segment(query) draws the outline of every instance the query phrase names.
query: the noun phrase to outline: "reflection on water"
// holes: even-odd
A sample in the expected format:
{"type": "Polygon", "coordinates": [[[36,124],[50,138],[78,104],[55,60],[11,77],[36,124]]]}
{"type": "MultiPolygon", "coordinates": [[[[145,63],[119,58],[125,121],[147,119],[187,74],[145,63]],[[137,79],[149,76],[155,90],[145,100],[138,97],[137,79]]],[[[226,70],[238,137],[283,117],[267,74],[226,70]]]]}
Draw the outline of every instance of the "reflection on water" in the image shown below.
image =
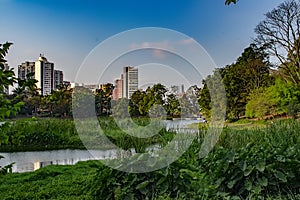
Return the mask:
{"type": "MultiPolygon", "coordinates": [[[[0,159],[0,166],[4,166],[14,162],[16,163],[13,166],[13,172],[25,172],[34,171],[40,168],[50,165],[73,165],[80,161],[94,160],[109,159],[120,157],[120,154],[114,149],[109,150],[89,150],[91,151],[83,150],[60,150],[46,151],[24,152],[4,153],[0,153],[0,155],[4,156],[4,159],[0,159]]],[[[196,130],[187,128],[189,124],[203,122],[198,120],[165,120],[166,130],[175,130],[179,131],[181,130],[187,133],[194,133],[198,131],[196,128],[196,130]]],[[[160,148],[155,145],[148,149],[157,150],[160,148]]],[[[132,149],[130,153],[134,153],[132,149]]]]}
{"type": "Polygon", "coordinates": [[[54,150],[52,151],[46,151],[26,152],[4,153],[0,154],[6,158],[0,160],[0,166],[4,166],[14,162],[16,163],[13,166],[13,172],[26,172],[33,171],[46,166],[51,165],[74,165],[79,161],[96,160],[112,158],[117,158],[117,150],[91,150],[90,154],[88,150],[54,150]],[[91,153],[94,155],[92,157],[91,153]]]}

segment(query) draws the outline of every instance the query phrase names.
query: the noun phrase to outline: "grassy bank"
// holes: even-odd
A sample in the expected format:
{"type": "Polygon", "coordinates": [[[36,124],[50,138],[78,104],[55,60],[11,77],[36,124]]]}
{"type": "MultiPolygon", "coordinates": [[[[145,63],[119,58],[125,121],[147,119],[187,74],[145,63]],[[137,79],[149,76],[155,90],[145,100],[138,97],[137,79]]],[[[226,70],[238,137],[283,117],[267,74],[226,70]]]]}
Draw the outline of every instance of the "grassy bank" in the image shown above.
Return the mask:
{"type": "MultiPolygon", "coordinates": [[[[10,122],[0,126],[0,152],[32,151],[45,150],[68,149],[85,149],[85,145],[90,148],[101,149],[109,149],[114,147],[105,143],[104,136],[97,132],[92,128],[86,130],[79,136],[76,130],[74,122],[69,119],[57,119],[51,118],[47,119],[33,118],[31,119],[21,119],[10,122]]],[[[111,118],[99,118],[100,126],[107,138],[108,138],[116,145],[126,150],[132,148],[133,148],[138,152],[144,152],[147,147],[154,144],[159,144],[164,145],[173,138],[174,133],[168,132],[164,129],[163,129],[157,134],[151,137],[144,139],[135,137],[126,133],[119,128],[115,121],[111,118]]],[[[153,125],[144,129],[142,127],[131,130],[137,132],[134,134],[138,134],[142,133],[146,135],[145,130],[150,134],[154,133],[157,126],[153,125]]],[[[147,125],[148,121],[145,119],[140,119],[136,118],[135,122],[143,126],[147,125]]],[[[95,125],[89,120],[83,120],[82,122],[88,127],[92,127],[95,125]]],[[[122,121],[124,127],[127,128],[129,123],[126,120],[122,121]]]]}
{"type": "Polygon", "coordinates": [[[107,199],[225,199],[300,199],[300,123],[292,120],[277,121],[263,128],[255,128],[239,130],[229,127],[225,128],[220,139],[212,152],[200,160],[199,153],[203,135],[200,135],[199,143],[197,139],[185,154],[178,160],[166,168],[149,173],[139,174],[131,174],[111,169],[96,161],[82,162],[74,166],[50,166],[31,173],[17,174],[10,174],[0,177],[0,188],[1,198],[6,199],[107,199]]]}
{"type": "Polygon", "coordinates": [[[73,121],[69,119],[64,120],[60,119],[42,119],[31,118],[27,119],[21,119],[9,122],[1,126],[0,127],[1,142],[0,149],[1,152],[20,151],[45,150],[60,149],[65,149],[69,148],[76,149],[83,149],[84,147],[76,131],[73,121]]]}

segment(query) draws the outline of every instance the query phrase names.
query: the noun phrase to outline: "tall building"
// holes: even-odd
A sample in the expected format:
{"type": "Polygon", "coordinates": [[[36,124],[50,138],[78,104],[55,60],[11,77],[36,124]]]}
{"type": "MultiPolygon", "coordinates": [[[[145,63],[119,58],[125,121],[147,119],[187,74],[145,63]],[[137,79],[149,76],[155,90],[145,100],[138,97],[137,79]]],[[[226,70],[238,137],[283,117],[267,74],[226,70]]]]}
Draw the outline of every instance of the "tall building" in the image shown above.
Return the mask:
{"type": "Polygon", "coordinates": [[[123,97],[123,88],[122,77],[123,77],[121,74],[121,79],[119,79],[115,80],[115,84],[113,94],[113,99],[116,100],[123,97]]]}
{"type": "MultiPolygon", "coordinates": [[[[36,72],[35,71],[35,62],[29,62],[27,61],[25,62],[20,65],[18,65],[18,77],[23,80],[25,80],[26,79],[28,74],[36,72]]],[[[33,78],[35,77],[30,77],[33,78]]]]}
{"type": "Polygon", "coordinates": [[[57,86],[62,85],[64,84],[63,77],[63,71],[59,70],[54,70],[54,88],[57,89],[57,86]]]}
{"type": "Polygon", "coordinates": [[[122,86],[123,88],[122,93],[124,98],[130,98],[133,93],[138,90],[138,69],[133,67],[128,67],[130,66],[123,68],[122,81],[122,86]]]}
{"type": "Polygon", "coordinates": [[[46,58],[41,54],[37,61],[35,63],[35,78],[38,82],[36,84],[38,89],[39,87],[40,91],[40,94],[44,95],[48,95],[51,94],[51,91],[54,90],[54,63],[48,62],[46,58]]]}
{"type": "Polygon", "coordinates": [[[29,73],[34,73],[34,75],[29,78],[33,78],[37,80],[36,87],[41,90],[38,92],[42,95],[47,95],[51,94],[52,90],[58,89],[57,88],[57,86],[63,84],[63,71],[59,70],[54,70],[54,63],[49,62],[44,56],[44,55],[41,54],[36,62],[29,62],[27,61],[18,66],[18,77],[23,80],[27,79],[29,77],[27,77],[29,73]]]}

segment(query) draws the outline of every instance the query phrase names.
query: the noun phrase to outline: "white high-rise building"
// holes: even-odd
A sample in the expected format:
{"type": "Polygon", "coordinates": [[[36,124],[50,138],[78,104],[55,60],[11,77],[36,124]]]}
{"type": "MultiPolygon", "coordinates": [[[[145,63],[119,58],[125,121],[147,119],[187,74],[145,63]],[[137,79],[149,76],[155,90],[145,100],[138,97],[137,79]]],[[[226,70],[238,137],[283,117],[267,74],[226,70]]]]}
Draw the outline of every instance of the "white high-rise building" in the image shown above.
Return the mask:
{"type": "Polygon", "coordinates": [[[48,62],[46,58],[41,54],[37,61],[35,63],[35,78],[38,82],[36,84],[38,89],[39,87],[40,91],[40,94],[43,95],[47,95],[51,94],[51,91],[54,90],[54,63],[48,62]]]}
{"type": "Polygon", "coordinates": [[[44,56],[44,55],[41,54],[36,62],[29,62],[27,61],[18,66],[18,77],[23,80],[27,79],[28,78],[33,78],[37,80],[37,81],[36,85],[39,90],[40,95],[47,95],[51,94],[52,90],[56,90],[58,85],[62,85],[63,83],[63,71],[59,70],[54,70],[54,63],[49,62],[44,56]],[[30,73],[34,73],[34,76],[30,77],[28,77],[29,72],[30,73]]]}
{"type": "Polygon", "coordinates": [[[133,93],[138,90],[138,69],[133,67],[128,67],[130,66],[123,68],[122,81],[123,88],[122,93],[124,98],[130,98],[133,93]]]}

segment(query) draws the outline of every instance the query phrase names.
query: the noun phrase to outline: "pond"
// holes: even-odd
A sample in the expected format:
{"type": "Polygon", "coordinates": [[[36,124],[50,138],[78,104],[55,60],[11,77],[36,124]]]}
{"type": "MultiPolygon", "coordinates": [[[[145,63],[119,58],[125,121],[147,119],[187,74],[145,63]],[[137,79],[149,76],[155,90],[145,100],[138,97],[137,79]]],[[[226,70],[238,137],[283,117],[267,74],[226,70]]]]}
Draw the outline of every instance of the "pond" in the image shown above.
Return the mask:
{"type": "MultiPolygon", "coordinates": [[[[50,165],[74,165],[79,161],[96,160],[116,158],[118,154],[117,150],[113,149],[109,150],[72,150],[68,149],[66,150],[62,150],[40,151],[19,152],[5,153],[0,153],[1,156],[4,156],[4,158],[0,160],[0,166],[4,166],[14,162],[13,169],[12,167],[13,172],[27,172],[34,171],[42,167],[50,165]]],[[[165,123],[167,130],[186,128],[189,124],[203,122],[198,120],[166,120],[165,123]]]]}
{"type": "Polygon", "coordinates": [[[91,154],[88,150],[72,150],[66,149],[68,150],[60,150],[44,151],[24,152],[4,153],[0,153],[4,158],[0,160],[0,166],[4,166],[9,164],[15,162],[12,169],[13,172],[27,172],[34,171],[40,168],[50,165],[73,165],[80,161],[94,160],[98,160],[110,158],[116,158],[117,154],[116,150],[90,150],[91,154]],[[94,155],[92,157],[91,153],[94,155]]]}

